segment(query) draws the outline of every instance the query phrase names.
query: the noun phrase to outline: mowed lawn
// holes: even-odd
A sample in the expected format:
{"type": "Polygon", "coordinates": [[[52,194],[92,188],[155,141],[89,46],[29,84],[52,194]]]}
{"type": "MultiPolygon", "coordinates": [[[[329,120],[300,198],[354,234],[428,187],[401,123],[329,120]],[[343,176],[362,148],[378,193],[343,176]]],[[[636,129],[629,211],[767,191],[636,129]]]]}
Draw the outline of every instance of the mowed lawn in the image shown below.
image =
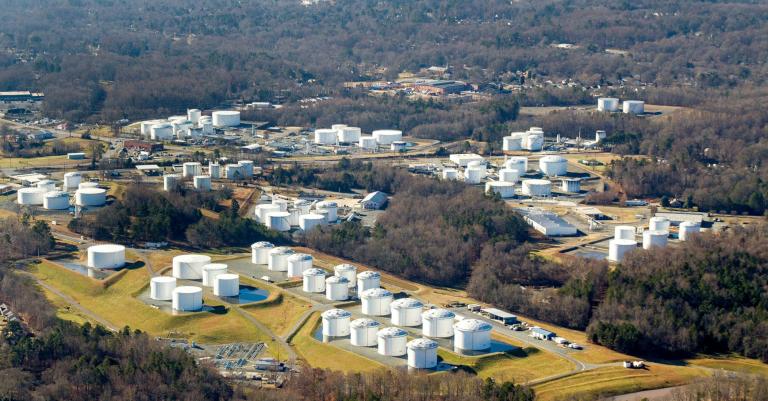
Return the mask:
{"type": "Polygon", "coordinates": [[[448,364],[469,366],[482,378],[490,377],[498,381],[513,381],[517,383],[525,383],[529,381],[569,372],[574,369],[574,365],[570,362],[551,353],[543,351],[533,347],[519,349],[510,353],[499,353],[486,356],[462,356],[442,348],[438,350],[438,355],[448,364]]]}
{"type": "Polygon", "coordinates": [[[746,358],[736,355],[730,355],[726,356],[704,356],[684,361],[692,366],[700,366],[713,369],[720,369],[724,370],[757,375],[768,376],[768,364],[762,362],[758,360],[746,358]]]}
{"type": "Polygon", "coordinates": [[[310,304],[292,296],[286,294],[279,290],[270,289],[271,293],[268,299],[262,302],[244,306],[242,308],[266,326],[274,333],[280,336],[285,336],[298,322],[301,317],[311,306],[310,304]]]}

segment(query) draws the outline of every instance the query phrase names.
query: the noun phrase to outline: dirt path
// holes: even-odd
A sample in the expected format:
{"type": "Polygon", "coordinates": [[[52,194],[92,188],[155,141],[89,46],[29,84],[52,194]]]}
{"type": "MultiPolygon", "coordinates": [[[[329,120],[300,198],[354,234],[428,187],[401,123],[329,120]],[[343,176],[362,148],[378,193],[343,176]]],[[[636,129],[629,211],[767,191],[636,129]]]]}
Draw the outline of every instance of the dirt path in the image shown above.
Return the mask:
{"type": "Polygon", "coordinates": [[[235,311],[256,327],[281,345],[285,350],[288,353],[290,365],[294,365],[297,358],[297,355],[290,345],[285,341],[285,339],[273,333],[269,328],[264,325],[254,317],[249,314],[245,311],[238,307],[232,307],[231,309],[235,311]]]}

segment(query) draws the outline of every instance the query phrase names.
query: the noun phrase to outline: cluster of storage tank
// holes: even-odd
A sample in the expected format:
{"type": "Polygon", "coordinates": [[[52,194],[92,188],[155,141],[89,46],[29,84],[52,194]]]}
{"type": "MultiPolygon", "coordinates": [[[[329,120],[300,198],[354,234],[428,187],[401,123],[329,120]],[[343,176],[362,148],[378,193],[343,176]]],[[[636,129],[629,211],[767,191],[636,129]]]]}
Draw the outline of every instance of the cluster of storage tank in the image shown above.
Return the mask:
{"type": "Polygon", "coordinates": [[[615,230],[614,238],[609,241],[609,248],[608,261],[621,262],[627,253],[637,248],[636,235],[636,228],[633,226],[616,226],[614,230],[615,230]]]}
{"type": "Polygon", "coordinates": [[[403,136],[402,131],[389,129],[373,131],[370,136],[363,136],[360,127],[353,127],[343,124],[335,124],[328,128],[320,128],[315,130],[314,135],[314,143],[320,145],[357,144],[360,149],[376,151],[379,146],[384,146],[396,151],[405,149],[405,144],[402,140],[403,136]]]}
{"type": "MultiPolygon", "coordinates": [[[[619,98],[600,97],[597,101],[597,111],[614,112],[619,111],[619,98]]],[[[644,114],[644,102],[637,100],[625,100],[622,104],[622,111],[626,114],[644,114]]]]}
{"type": "Polygon", "coordinates": [[[222,169],[220,164],[211,162],[207,167],[207,175],[204,174],[204,168],[201,162],[186,162],[182,164],[182,174],[167,174],[163,176],[163,190],[170,191],[178,187],[184,179],[192,179],[193,186],[196,190],[203,191],[210,191],[212,187],[212,179],[218,179],[225,178],[233,180],[242,179],[249,179],[253,177],[254,171],[254,163],[250,160],[242,160],[235,163],[225,165],[224,170],[225,176],[222,175],[222,169]]]}
{"type": "Polygon", "coordinates": [[[94,207],[103,206],[106,202],[107,193],[106,189],[99,188],[97,183],[91,182],[81,182],[81,175],[78,173],[67,173],[64,177],[64,182],[61,190],[57,189],[55,180],[42,180],[37,182],[35,186],[22,188],[17,191],[17,204],[27,206],[41,206],[45,209],[50,210],[67,210],[70,206],[70,197],[68,191],[76,188],[75,195],[75,205],[83,207],[94,207]]]}
{"type": "Polygon", "coordinates": [[[197,138],[214,133],[214,128],[236,127],[240,125],[240,111],[230,110],[213,111],[211,116],[203,116],[201,110],[197,109],[188,109],[186,115],[175,116],[171,116],[166,119],[147,120],[140,123],[140,131],[141,135],[152,140],[163,141],[177,139],[197,138]]]}
{"type": "Polygon", "coordinates": [[[258,204],[255,209],[255,216],[257,220],[273,230],[280,231],[288,231],[293,227],[297,227],[303,231],[309,231],[316,227],[331,223],[335,223],[338,219],[338,203],[331,201],[323,201],[315,203],[304,199],[298,199],[291,201],[274,196],[270,204],[258,204]]]}
{"type": "Polygon", "coordinates": [[[544,132],[542,128],[538,127],[532,127],[527,131],[513,132],[508,136],[504,137],[502,141],[502,150],[508,152],[524,150],[535,151],[541,151],[544,144],[544,132]]]}

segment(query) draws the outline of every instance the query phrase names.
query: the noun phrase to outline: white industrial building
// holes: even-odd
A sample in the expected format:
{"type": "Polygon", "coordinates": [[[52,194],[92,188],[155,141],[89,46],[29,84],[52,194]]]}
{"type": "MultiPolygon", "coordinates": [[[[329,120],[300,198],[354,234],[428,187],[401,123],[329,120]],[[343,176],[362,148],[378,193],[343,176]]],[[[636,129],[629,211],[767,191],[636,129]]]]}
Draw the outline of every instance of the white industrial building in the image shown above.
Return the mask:
{"type": "Polygon", "coordinates": [[[554,213],[540,209],[522,208],[517,208],[516,210],[521,214],[526,222],[535,229],[545,235],[550,236],[570,236],[578,234],[578,229],[574,226],[566,221],[561,217],[554,213]]]}
{"type": "Polygon", "coordinates": [[[360,202],[361,208],[369,210],[378,210],[383,209],[386,205],[388,201],[388,196],[386,193],[379,191],[374,191],[365,196],[360,202]]]}

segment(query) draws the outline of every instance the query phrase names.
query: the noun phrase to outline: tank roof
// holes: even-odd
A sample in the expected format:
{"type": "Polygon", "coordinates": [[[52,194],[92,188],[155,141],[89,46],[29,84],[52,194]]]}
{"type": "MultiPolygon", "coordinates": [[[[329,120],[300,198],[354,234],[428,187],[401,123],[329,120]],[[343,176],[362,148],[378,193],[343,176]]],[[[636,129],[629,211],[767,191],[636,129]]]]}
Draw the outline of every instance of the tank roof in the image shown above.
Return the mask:
{"type": "Polygon", "coordinates": [[[375,320],[366,318],[361,318],[355,320],[351,322],[351,326],[354,327],[360,328],[365,327],[378,327],[382,324],[375,320]]]}
{"type": "Polygon", "coordinates": [[[304,276],[325,276],[326,272],[324,270],[317,268],[311,268],[306,270],[301,274],[304,276]]]}
{"type": "Polygon", "coordinates": [[[438,347],[438,343],[433,340],[425,338],[418,338],[411,341],[407,343],[407,347],[411,349],[435,349],[438,347]]]}
{"type": "Polygon", "coordinates": [[[356,271],[357,269],[357,267],[351,264],[348,264],[344,263],[346,264],[341,264],[337,265],[334,267],[334,271],[356,271]]]}
{"type": "Polygon", "coordinates": [[[202,293],[202,288],[193,286],[179,286],[181,287],[176,287],[173,291],[175,292],[173,293],[191,294],[198,293],[202,293]]]}
{"type": "Polygon", "coordinates": [[[357,278],[364,278],[362,279],[371,278],[379,278],[381,277],[380,273],[373,271],[368,270],[370,271],[365,271],[358,273],[357,278]]]}
{"type": "Polygon", "coordinates": [[[349,281],[346,277],[340,276],[328,276],[330,277],[326,278],[326,283],[332,284],[335,283],[349,283],[349,281]]]}
{"type": "Polygon", "coordinates": [[[381,297],[391,297],[392,293],[389,291],[385,289],[381,288],[371,288],[367,290],[366,290],[361,294],[362,298],[381,297]]]}
{"type": "Polygon", "coordinates": [[[377,334],[378,337],[403,337],[407,336],[407,332],[404,330],[400,328],[396,327],[387,327],[378,331],[377,334]]]}
{"type": "Polygon", "coordinates": [[[394,308],[423,308],[423,303],[415,299],[411,298],[404,298],[393,301],[390,305],[394,308]]]}
{"type": "Polygon", "coordinates": [[[219,270],[225,270],[229,269],[227,264],[217,263],[211,263],[203,266],[202,268],[204,271],[219,270]]]}
{"type": "Polygon", "coordinates": [[[454,312],[444,309],[437,308],[435,309],[431,309],[426,311],[422,313],[422,318],[444,318],[442,319],[448,318],[452,319],[456,316],[454,312]]]}
{"type": "Polygon", "coordinates": [[[325,318],[333,319],[338,318],[347,318],[351,316],[351,313],[345,310],[339,309],[331,309],[322,313],[322,317],[325,318]]]}
{"type": "Polygon", "coordinates": [[[492,327],[489,323],[476,319],[464,319],[454,324],[454,328],[461,331],[488,331],[492,329],[492,327]]]}
{"type": "Polygon", "coordinates": [[[259,241],[261,242],[257,242],[251,245],[251,248],[273,248],[276,246],[275,245],[269,242],[263,241],[259,241]]]}

